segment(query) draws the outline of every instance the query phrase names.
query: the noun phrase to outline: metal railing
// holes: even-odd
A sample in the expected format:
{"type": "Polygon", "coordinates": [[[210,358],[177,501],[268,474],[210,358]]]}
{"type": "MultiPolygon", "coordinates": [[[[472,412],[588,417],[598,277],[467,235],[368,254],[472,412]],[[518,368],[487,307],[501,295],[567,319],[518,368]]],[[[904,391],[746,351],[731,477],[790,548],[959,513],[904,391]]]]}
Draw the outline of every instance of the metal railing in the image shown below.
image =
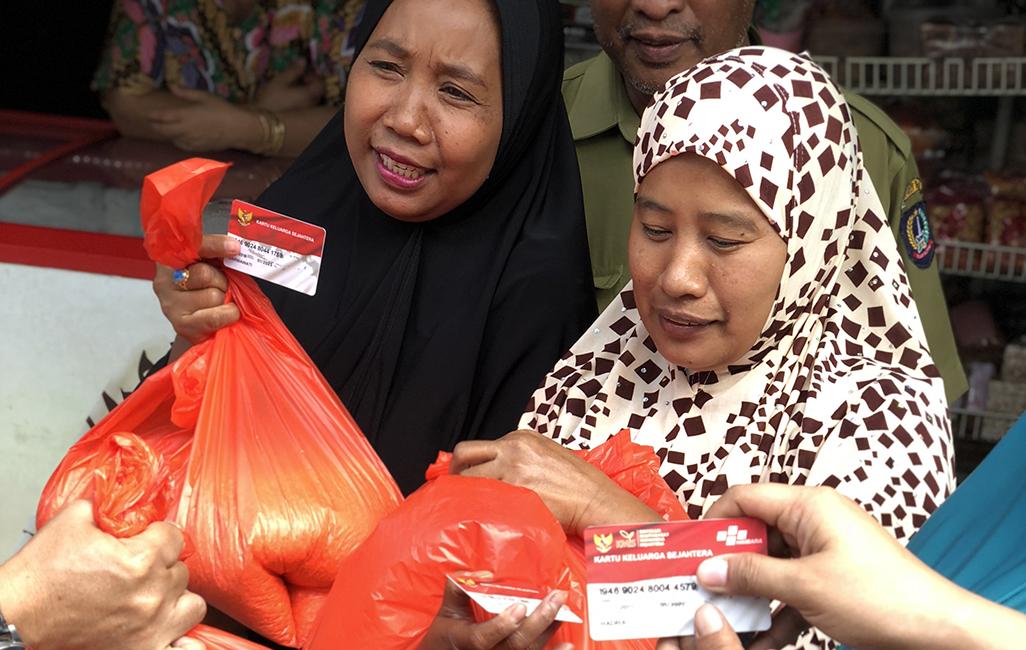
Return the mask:
{"type": "Polygon", "coordinates": [[[949,411],[953,436],[957,440],[991,442],[997,442],[1022,415],[1018,414],[952,407],[949,411]]]}
{"type": "Polygon", "coordinates": [[[1026,283],[1026,248],[1021,248],[947,240],[938,242],[937,259],[940,272],[951,275],[1026,283]]]}
{"type": "Polygon", "coordinates": [[[1003,57],[966,59],[958,58],[936,59],[921,57],[839,57],[814,57],[837,81],[847,89],[866,95],[891,95],[900,96],[928,95],[971,96],[1009,96],[1026,95],[1026,57],[1003,57]]]}

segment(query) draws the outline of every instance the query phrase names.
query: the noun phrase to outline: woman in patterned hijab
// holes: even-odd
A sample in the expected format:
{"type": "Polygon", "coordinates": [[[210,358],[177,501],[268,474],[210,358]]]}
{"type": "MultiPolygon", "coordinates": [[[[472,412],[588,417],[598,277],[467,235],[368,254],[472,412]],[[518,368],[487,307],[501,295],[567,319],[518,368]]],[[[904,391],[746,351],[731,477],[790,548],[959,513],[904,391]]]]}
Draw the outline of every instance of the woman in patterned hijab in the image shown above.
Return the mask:
{"type": "Polygon", "coordinates": [[[455,471],[500,478],[534,488],[573,532],[593,523],[618,523],[644,515],[612,487],[576,464],[546,436],[570,448],[593,448],[626,427],[636,442],[653,446],[662,460],[662,474],[694,518],[700,517],[730,485],[763,482],[830,486],[856,500],[903,541],[918,529],[953,487],[951,438],[942,381],[932,361],[896,245],[863,162],[851,117],[841,93],[817,65],[801,56],[770,48],[746,47],[713,57],[671,80],[645,112],[635,152],[636,204],[630,239],[631,283],[561,360],[532,398],[519,426],[543,435],[516,432],[497,442],[463,443],[456,452],[455,471]]]}

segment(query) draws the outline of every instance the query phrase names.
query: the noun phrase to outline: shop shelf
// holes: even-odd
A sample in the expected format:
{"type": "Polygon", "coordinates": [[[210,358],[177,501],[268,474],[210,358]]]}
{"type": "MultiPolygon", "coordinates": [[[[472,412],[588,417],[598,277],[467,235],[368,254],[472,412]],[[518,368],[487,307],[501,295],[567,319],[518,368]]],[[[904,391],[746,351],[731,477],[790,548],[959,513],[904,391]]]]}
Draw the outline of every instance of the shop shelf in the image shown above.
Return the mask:
{"type": "Polygon", "coordinates": [[[1026,283],[1026,248],[1021,248],[964,242],[951,240],[943,240],[938,243],[937,258],[940,272],[945,274],[994,280],[999,280],[1022,283],[1026,283]]]}
{"type": "Polygon", "coordinates": [[[848,89],[864,95],[921,96],[1026,96],[1026,57],[1003,57],[966,59],[958,58],[936,59],[921,57],[816,57],[817,61],[837,80],[848,89]]]}
{"type": "MultiPolygon", "coordinates": [[[[956,440],[963,441],[991,443],[997,442],[1012,426],[1022,414],[1020,414],[951,407],[949,411],[953,436],[956,440]]],[[[1026,385],[1022,388],[1026,391],[1026,385]]]]}

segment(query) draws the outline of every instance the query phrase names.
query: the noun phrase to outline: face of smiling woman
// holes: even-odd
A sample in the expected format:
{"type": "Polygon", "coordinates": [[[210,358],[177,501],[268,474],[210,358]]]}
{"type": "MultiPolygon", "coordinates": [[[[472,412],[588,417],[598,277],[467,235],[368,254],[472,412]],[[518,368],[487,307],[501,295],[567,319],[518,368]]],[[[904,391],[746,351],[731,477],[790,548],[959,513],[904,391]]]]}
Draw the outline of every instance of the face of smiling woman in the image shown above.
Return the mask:
{"type": "Polygon", "coordinates": [[[787,256],[786,245],[742,187],[716,163],[690,152],[662,162],[645,176],[639,188],[629,242],[629,261],[638,311],[660,353],[674,364],[696,371],[715,369],[731,364],[748,352],[759,338],[777,294],[787,256]]]}
{"type": "Polygon", "coordinates": [[[375,205],[396,219],[420,222],[440,217],[469,199],[483,184],[493,166],[502,131],[501,45],[498,25],[489,0],[396,0],[386,11],[353,66],[346,92],[345,119],[346,143],[359,180],[375,205]]]}

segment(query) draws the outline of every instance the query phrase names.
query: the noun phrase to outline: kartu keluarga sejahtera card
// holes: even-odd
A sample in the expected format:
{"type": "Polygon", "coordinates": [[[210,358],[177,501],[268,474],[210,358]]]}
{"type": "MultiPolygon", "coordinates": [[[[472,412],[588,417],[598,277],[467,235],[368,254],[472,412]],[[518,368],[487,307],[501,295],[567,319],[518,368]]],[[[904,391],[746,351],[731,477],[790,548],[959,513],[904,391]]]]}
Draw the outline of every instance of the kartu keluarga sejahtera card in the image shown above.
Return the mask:
{"type": "Polygon", "coordinates": [[[694,614],[702,604],[709,602],[719,608],[736,632],[762,631],[769,628],[771,621],[769,602],[765,599],[716,595],[699,587],[695,576],[700,562],[715,556],[744,552],[767,553],[767,537],[764,523],[755,519],[735,518],[592,527],[585,530],[584,537],[587,568],[587,600],[590,637],[597,641],[683,636],[694,635],[694,614]]]}
{"type": "Polygon", "coordinates": [[[232,204],[229,219],[228,235],[241,243],[240,255],[225,260],[225,266],[311,296],[316,292],[326,233],[325,228],[283,215],[240,200],[235,200],[232,204]]]}
{"type": "MultiPolygon", "coordinates": [[[[486,612],[497,615],[513,604],[523,604],[526,611],[525,615],[529,616],[541,603],[546,593],[532,586],[484,581],[470,577],[463,573],[447,574],[448,579],[466,594],[486,612]]],[[[565,603],[555,615],[555,621],[581,624],[583,620],[565,603]]]]}

